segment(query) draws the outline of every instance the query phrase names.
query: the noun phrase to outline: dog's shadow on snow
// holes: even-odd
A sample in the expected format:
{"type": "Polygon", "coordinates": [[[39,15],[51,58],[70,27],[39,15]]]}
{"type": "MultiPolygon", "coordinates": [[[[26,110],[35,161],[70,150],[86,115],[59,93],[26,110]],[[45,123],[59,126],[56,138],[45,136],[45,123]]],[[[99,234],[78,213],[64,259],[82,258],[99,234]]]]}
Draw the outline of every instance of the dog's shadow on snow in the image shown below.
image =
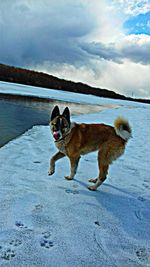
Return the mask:
{"type": "MultiPolygon", "coordinates": [[[[124,189],[105,183],[99,187],[97,191],[93,191],[80,189],[79,192],[89,197],[88,205],[89,205],[96,210],[99,203],[98,215],[100,220],[105,220],[109,220],[108,214],[111,215],[110,218],[114,217],[114,221],[111,222],[117,221],[124,231],[135,238],[139,239],[139,238],[148,240],[150,235],[150,226],[149,228],[150,215],[149,208],[150,204],[150,200],[141,196],[132,193],[127,191],[127,189],[124,189]],[[95,205],[92,200],[90,204],[90,198],[94,198],[96,199],[95,205]],[[101,214],[107,218],[101,218],[101,214]]],[[[74,179],[78,183],[83,187],[87,187],[87,183],[74,179]]]]}

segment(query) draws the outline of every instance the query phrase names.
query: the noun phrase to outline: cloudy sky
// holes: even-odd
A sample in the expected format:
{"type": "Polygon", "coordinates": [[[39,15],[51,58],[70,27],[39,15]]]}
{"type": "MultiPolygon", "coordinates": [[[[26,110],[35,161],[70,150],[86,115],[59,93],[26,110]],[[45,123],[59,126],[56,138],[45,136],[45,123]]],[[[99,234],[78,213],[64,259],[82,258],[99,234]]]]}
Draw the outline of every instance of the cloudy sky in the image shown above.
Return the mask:
{"type": "Polygon", "coordinates": [[[75,81],[80,81],[96,87],[107,88],[126,95],[135,97],[150,98],[150,0],[144,0],[79,0],[0,0],[0,62],[2,63],[46,72],[59,77],[75,81]]]}

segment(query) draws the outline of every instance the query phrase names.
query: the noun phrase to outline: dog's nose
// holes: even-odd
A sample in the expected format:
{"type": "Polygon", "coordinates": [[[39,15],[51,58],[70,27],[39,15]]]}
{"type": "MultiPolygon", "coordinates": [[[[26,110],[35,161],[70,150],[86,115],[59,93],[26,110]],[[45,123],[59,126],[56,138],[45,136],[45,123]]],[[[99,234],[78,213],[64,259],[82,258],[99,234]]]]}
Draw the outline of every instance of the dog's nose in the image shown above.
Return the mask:
{"type": "Polygon", "coordinates": [[[60,133],[57,131],[56,130],[53,134],[54,137],[57,141],[60,137],[60,133]]]}

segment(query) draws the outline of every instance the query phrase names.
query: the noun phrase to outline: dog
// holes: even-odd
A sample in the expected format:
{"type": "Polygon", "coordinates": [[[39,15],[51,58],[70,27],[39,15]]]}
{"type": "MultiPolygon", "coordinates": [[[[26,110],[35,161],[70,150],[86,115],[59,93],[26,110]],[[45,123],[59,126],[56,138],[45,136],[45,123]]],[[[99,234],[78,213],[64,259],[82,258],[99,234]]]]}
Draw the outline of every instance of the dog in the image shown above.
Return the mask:
{"type": "Polygon", "coordinates": [[[114,127],[104,124],[87,124],[83,123],[79,124],[75,123],[71,123],[70,118],[70,111],[68,107],[65,108],[62,114],[60,114],[59,106],[55,106],[51,114],[50,127],[54,140],[56,146],[58,151],[50,160],[50,164],[49,175],[52,175],[55,171],[55,165],[56,161],[66,156],[70,159],[70,175],[64,177],[68,180],[72,180],[76,173],[78,165],[81,155],[83,155],[98,150],[98,161],[99,173],[98,177],[93,179],[88,180],[94,184],[88,186],[88,189],[95,191],[105,180],[107,176],[109,165],[123,154],[125,149],[125,146],[130,137],[132,137],[132,131],[128,121],[121,117],[117,118],[114,123],[114,127]]]}

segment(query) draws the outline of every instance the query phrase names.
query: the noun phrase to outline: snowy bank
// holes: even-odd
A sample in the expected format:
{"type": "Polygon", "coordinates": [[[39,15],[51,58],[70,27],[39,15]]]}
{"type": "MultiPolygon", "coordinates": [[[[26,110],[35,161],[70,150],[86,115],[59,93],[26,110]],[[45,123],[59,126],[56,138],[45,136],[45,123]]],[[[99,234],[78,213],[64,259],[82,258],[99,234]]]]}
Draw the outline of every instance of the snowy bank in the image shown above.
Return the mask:
{"type": "MultiPolygon", "coordinates": [[[[149,115],[150,109],[148,105],[124,102],[125,106],[117,109],[105,110],[96,114],[76,116],[74,120],[80,122],[104,122],[112,125],[116,116],[121,115],[128,118],[133,128],[133,137],[127,145],[125,154],[110,167],[107,180],[96,192],[92,192],[87,189],[88,179],[97,175],[97,166],[96,153],[88,154],[81,159],[76,177],[73,181],[66,181],[63,176],[69,173],[69,163],[66,157],[57,163],[54,176],[48,177],[49,159],[56,150],[48,126],[36,126],[17,139],[10,142],[0,149],[0,202],[1,206],[0,221],[0,266],[23,267],[27,266],[46,267],[81,267],[105,267],[109,266],[126,267],[143,267],[150,266],[150,190],[149,176],[150,156],[148,152],[150,140],[149,133],[149,115]]],[[[106,99],[110,104],[115,102],[106,99]]],[[[68,99],[72,96],[68,92],[68,99]]],[[[90,100],[92,96],[86,96],[90,100]]]]}

